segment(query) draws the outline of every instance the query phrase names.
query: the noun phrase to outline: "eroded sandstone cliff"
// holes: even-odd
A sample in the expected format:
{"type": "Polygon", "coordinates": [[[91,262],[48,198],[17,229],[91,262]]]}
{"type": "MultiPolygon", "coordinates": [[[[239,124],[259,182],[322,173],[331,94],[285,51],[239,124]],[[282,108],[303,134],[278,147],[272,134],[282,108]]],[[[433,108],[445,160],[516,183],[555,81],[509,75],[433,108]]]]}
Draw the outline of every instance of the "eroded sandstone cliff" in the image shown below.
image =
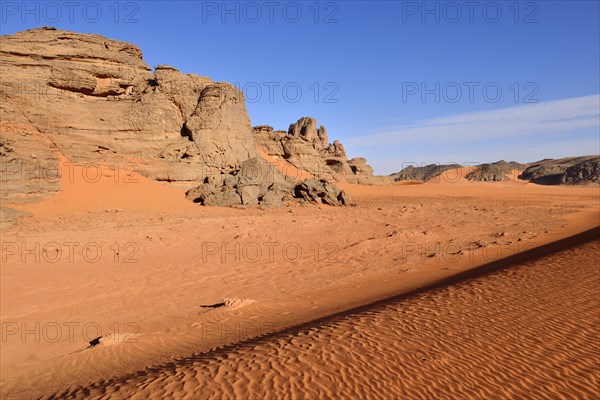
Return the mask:
{"type": "MultiPolygon", "coordinates": [[[[92,34],[81,34],[49,28],[40,28],[0,37],[0,74],[2,81],[0,88],[0,162],[2,166],[2,201],[30,201],[39,199],[60,190],[57,174],[60,156],[74,163],[128,164],[149,178],[170,183],[188,189],[196,187],[197,198],[188,192],[188,197],[203,204],[227,205],[242,204],[278,204],[289,197],[294,198],[296,182],[290,182],[273,166],[260,160],[255,135],[250,124],[242,93],[230,84],[193,74],[183,74],[171,66],[159,65],[153,71],[143,60],[141,51],[134,45],[92,34]],[[264,169],[255,174],[253,185],[240,179],[243,165],[259,166],[264,169]],[[209,201],[197,200],[210,192],[224,191],[232,195],[208,197],[209,201]],[[48,171],[52,171],[51,179],[47,179],[48,171]]],[[[326,136],[313,145],[326,146],[326,136]]]]}

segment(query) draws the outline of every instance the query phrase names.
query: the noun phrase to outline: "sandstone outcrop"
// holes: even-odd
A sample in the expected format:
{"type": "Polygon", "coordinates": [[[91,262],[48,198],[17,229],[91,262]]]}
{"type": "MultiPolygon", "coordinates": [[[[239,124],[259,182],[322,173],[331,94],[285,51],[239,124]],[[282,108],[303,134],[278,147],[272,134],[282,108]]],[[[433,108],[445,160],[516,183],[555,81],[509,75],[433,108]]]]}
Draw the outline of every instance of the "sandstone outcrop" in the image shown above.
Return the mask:
{"type": "Polygon", "coordinates": [[[279,173],[276,169],[261,158],[253,158],[242,162],[239,168],[224,174],[213,175],[205,178],[205,182],[198,186],[189,190],[186,194],[187,198],[202,205],[213,206],[220,206],[259,205],[266,207],[280,206],[292,199],[294,180],[279,173]]]}
{"type": "Polygon", "coordinates": [[[392,184],[390,177],[374,176],[372,168],[367,165],[365,158],[355,158],[348,160],[344,147],[338,140],[329,144],[327,133],[324,126],[317,127],[316,119],[308,117],[302,117],[297,122],[290,125],[288,131],[275,131],[269,126],[258,126],[253,129],[257,144],[259,150],[271,156],[285,160],[300,170],[305,171],[319,179],[342,182],[365,184],[392,184]]]}
{"type": "Polygon", "coordinates": [[[293,178],[282,176],[275,167],[259,157],[244,161],[237,170],[224,174],[216,175],[206,178],[204,183],[186,192],[186,198],[203,205],[214,206],[249,206],[274,207],[284,205],[292,201],[301,200],[307,202],[336,206],[351,205],[351,199],[346,193],[325,180],[307,179],[297,183],[293,178]]]}
{"type": "MultiPolygon", "coordinates": [[[[0,73],[3,79],[0,89],[0,155],[2,187],[0,199],[9,202],[38,200],[59,190],[58,169],[60,155],[74,163],[113,166],[133,165],[137,171],[147,177],[189,189],[188,197],[205,205],[276,205],[294,197],[294,184],[271,166],[267,176],[259,173],[257,182],[249,182],[244,175],[254,167],[265,164],[257,152],[257,138],[264,136],[273,142],[269,152],[281,153],[310,147],[314,150],[327,147],[327,137],[324,129],[316,128],[313,120],[307,119],[295,126],[285,143],[275,140],[281,132],[266,132],[263,136],[254,134],[247,114],[243,94],[233,86],[193,74],[184,74],[167,65],[159,65],[153,70],[143,62],[141,51],[134,45],[92,34],[81,34],[50,28],[40,28],[0,37],[0,73]],[[42,178],[50,170],[50,179],[42,178]]],[[[341,152],[335,145],[328,150],[333,156],[341,152]]]]}
{"type": "MultiPolygon", "coordinates": [[[[141,173],[153,179],[184,184],[190,187],[212,174],[234,170],[242,161],[258,156],[242,93],[227,83],[215,83],[211,79],[192,74],[184,74],[169,66],[160,65],[153,71],[144,63],[139,49],[133,45],[99,36],[42,28],[0,37],[0,72],[5,79],[1,87],[0,120],[25,125],[45,138],[53,147],[54,159],[44,159],[40,162],[55,163],[57,152],[74,162],[135,163],[141,173]]],[[[2,141],[10,140],[3,126],[2,141]]]]}
{"type": "Polygon", "coordinates": [[[54,148],[38,130],[28,124],[1,120],[0,125],[0,201],[11,203],[38,201],[49,195],[57,193],[60,189],[59,159],[54,148]]]}

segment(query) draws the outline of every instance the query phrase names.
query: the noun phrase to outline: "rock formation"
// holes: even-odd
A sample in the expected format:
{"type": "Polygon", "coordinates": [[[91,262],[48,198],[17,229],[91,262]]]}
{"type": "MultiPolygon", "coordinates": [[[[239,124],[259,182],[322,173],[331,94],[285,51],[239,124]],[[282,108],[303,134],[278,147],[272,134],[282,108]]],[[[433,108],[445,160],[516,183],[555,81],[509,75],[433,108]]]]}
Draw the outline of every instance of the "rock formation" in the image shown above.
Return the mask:
{"type": "Polygon", "coordinates": [[[55,150],[47,139],[30,125],[1,119],[0,124],[0,201],[16,203],[41,200],[46,196],[60,191],[60,173],[58,167],[59,160],[55,150]]]}
{"type": "Polygon", "coordinates": [[[253,128],[259,150],[270,156],[284,159],[297,168],[307,172],[320,179],[326,179],[332,181],[365,184],[392,184],[390,177],[374,176],[372,168],[366,164],[366,158],[355,158],[348,160],[346,153],[342,144],[337,140],[332,143],[328,142],[327,132],[324,126],[317,127],[316,120],[309,117],[302,117],[297,122],[290,125],[288,131],[275,131],[269,126],[258,126],[253,128]]]}
{"type": "Polygon", "coordinates": [[[510,180],[509,175],[514,170],[521,170],[525,169],[525,165],[513,161],[509,162],[502,160],[497,162],[482,164],[474,168],[474,170],[470,172],[465,176],[467,180],[473,181],[496,182],[510,180]]]}
{"type": "Polygon", "coordinates": [[[558,159],[546,159],[530,164],[519,177],[520,179],[529,180],[534,183],[550,185],[555,184],[576,184],[599,183],[598,170],[600,163],[600,156],[583,156],[581,157],[573,157],[558,159]]]}
{"type": "MultiPolygon", "coordinates": [[[[554,160],[548,159],[529,164],[522,164],[513,161],[509,162],[503,160],[493,163],[482,164],[474,167],[465,177],[471,181],[499,182],[510,180],[510,174],[515,170],[524,172],[517,178],[539,184],[587,184],[599,182],[600,156],[583,156],[581,157],[573,157],[554,160]]],[[[440,175],[447,170],[462,167],[457,164],[451,164],[443,165],[431,164],[423,167],[408,166],[399,172],[389,175],[396,181],[409,180],[426,181],[440,175]]]]}
{"type": "Polygon", "coordinates": [[[295,193],[296,197],[301,198],[308,202],[313,202],[325,204],[333,206],[349,205],[351,204],[351,200],[344,191],[339,189],[324,179],[307,179],[295,186],[295,193]]]}
{"type": "MultiPolygon", "coordinates": [[[[245,116],[243,100],[231,85],[213,83],[210,79],[194,75],[185,75],[170,67],[160,65],[154,72],[143,62],[141,52],[136,46],[95,35],[79,34],[45,28],[0,37],[0,71],[3,77],[10,77],[10,81],[2,84],[1,120],[26,124],[46,138],[61,153],[71,161],[81,163],[98,162],[100,153],[102,161],[108,163],[124,163],[134,159],[141,173],[153,179],[175,181],[194,181],[205,178],[206,168],[203,164],[206,159],[213,160],[216,165],[229,165],[232,160],[220,156],[223,152],[234,153],[242,161],[252,156],[243,147],[252,141],[248,120],[240,120],[239,115],[245,116]],[[216,134],[210,138],[213,143],[199,145],[191,136],[184,136],[184,124],[192,118],[197,109],[203,110],[212,107],[216,108],[211,115],[215,121],[226,120],[231,124],[220,127],[221,133],[230,128],[232,135],[246,136],[246,141],[231,142],[237,146],[229,151],[227,139],[216,134]],[[213,103],[217,92],[225,104],[221,108],[213,103]]],[[[198,135],[205,137],[202,123],[210,126],[211,121],[205,120],[194,125],[198,135]]]]}
{"type": "Polygon", "coordinates": [[[571,166],[566,169],[561,179],[561,183],[572,184],[578,184],[597,183],[599,182],[600,168],[600,156],[595,158],[586,160],[577,164],[571,166]]]}
{"type": "Polygon", "coordinates": [[[427,181],[442,174],[446,171],[452,169],[460,168],[462,166],[458,164],[431,164],[421,167],[416,167],[411,165],[403,169],[399,172],[389,175],[395,181],[413,180],[416,181],[427,181]]]}
{"type": "Polygon", "coordinates": [[[257,148],[267,154],[272,156],[281,157],[284,153],[282,141],[288,133],[280,130],[275,132],[272,127],[264,125],[254,127],[253,130],[254,136],[257,144],[257,148]]]}
{"type": "Polygon", "coordinates": [[[346,193],[325,180],[307,179],[297,183],[292,177],[285,177],[273,166],[261,158],[253,158],[243,162],[238,170],[225,174],[216,175],[206,178],[203,184],[189,190],[186,194],[187,198],[202,205],[219,206],[233,206],[244,205],[268,207],[281,206],[298,199],[308,202],[338,206],[351,204],[351,199],[346,193]]]}
{"type": "MultiPolygon", "coordinates": [[[[187,195],[205,204],[235,204],[233,192],[241,204],[277,203],[285,178],[275,169],[270,175],[270,180],[249,186],[242,178],[248,165],[259,163],[256,140],[246,110],[242,93],[230,84],[214,82],[209,78],[191,74],[184,74],[169,66],[159,65],[153,71],[144,63],[141,52],[135,45],[90,34],[81,34],[49,28],[40,28],[0,37],[0,73],[3,79],[0,89],[0,161],[3,181],[1,199],[11,201],[29,201],[44,197],[60,189],[56,178],[60,154],[73,163],[132,164],[146,177],[176,185],[187,189],[201,185],[204,189],[195,189],[198,196],[187,195]],[[220,194],[211,196],[203,192],[209,185],[218,186],[220,194]],[[54,171],[53,179],[38,179],[42,171],[54,171]],[[23,178],[19,173],[20,169],[33,170],[39,168],[23,178]]],[[[299,146],[307,140],[315,149],[326,145],[326,133],[307,124],[299,125],[292,136],[299,146]]],[[[286,143],[288,151],[294,145],[291,141],[286,143]]],[[[293,196],[293,184],[288,189],[293,196]]]]}
{"type": "Polygon", "coordinates": [[[267,207],[274,206],[279,206],[292,199],[294,180],[279,173],[276,169],[261,158],[252,158],[241,163],[240,168],[224,174],[213,175],[206,178],[204,183],[189,190],[186,194],[187,198],[203,205],[220,206],[253,205],[259,205],[267,207]]]}

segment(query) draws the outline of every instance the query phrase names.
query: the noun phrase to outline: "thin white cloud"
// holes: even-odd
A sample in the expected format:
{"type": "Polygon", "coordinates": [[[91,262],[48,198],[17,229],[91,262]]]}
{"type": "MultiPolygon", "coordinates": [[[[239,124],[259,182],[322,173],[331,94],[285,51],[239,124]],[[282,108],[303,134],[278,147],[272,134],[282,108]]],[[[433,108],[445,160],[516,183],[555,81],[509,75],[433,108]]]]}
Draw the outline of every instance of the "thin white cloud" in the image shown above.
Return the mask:
{"type": "Polygon", "coordinates": [[[521,144],[508,142],[495,145],[483,150],[479,149],[475,150],[466,148],[437,149],[433,151],[422,150],[413,152],[409,155],[404,154],[388,158],[379,158],[372,154],[366,155],[370,165],[374,168],[376,174],[389,174],[400,170],[409,165],[417,165],[458,163],[464,165],[475,165],[488,162],[494,162],[501,159],[525,163],[537,161],[546,158],[561,158],[565,157],[600,154],[600,143],[598,139],[588,138],[566,139],[563,135],[556,140],[540,143],[535,146],[525,146],[521,144]]]}
{"type": "Polygon", "coordinates": [[[411,125],[391,127],[380,133],[357,136],[347,139],[348,145],[366,147],[389,146],[394,144],[445,143],[483,142],[487,140],[501,138],[506,139],[521,137],[570,132],[588,128],[600,127],[600,95],[592,95],[511,107],[489,111],[461,114],[452,116],[422,120],[411,125]]]}

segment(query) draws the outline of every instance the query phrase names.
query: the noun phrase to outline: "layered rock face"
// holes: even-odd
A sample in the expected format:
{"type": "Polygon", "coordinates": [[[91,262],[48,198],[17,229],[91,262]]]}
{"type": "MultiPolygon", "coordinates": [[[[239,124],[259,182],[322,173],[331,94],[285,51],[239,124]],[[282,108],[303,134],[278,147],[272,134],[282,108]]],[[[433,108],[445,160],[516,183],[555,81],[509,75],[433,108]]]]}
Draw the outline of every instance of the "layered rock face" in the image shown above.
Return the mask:
{"type": "Polygon", "coordinates": [[[5,121],[0,116],[0,201],[16,203],[41,200],[46,196],[60,191],[60,173],[58,167],[60,161],[52,143],[36,129],[29,124],[12,121],[5,121]]]}
{"type": "Polygon", "coordinates": [[[257,156],[253,137],[242,94],[229,84],[212,82],[209,78],[183,74],[168,66],[158,66],[154,72],[143,62],[141,52],[136,46],[95,35],[86,35],[57,30],[36,29],[0,38],[0,72],[5,79],[2,86],[1,121],[11,121],[28,125],[48,139],[58,151],[74,162],[98,162],[100,153],[102,162],[134,162],[143,174],[153,179],[186,182],[201,181],[216,170],[232,170],[245,160],[257,156]]]}
{"type": "Polygon", "coordinates": [[[558,159],[546,159],[529,165],[518,178],[529,180],[534,183],[551,185],[554,184],[580,184],[599,183],[598,172],[600,165],[600,157],[596,156],[584,156],[580,157],[573,157],[558,159]]]}
{"type": "Polygon", "coordinates": [[[374,176],[372,168],[366,164],[366,158],[355,158],[348,160],[346,153],[342,144],[337,140],[332,143],[328,142],[327,132],[324,126],[317,127],[316,120],[309,117],[302,117],[297,122],[290,125],[288,131],[275,131],[269,126],[258,126],[253,129],[259,150],[273,157],[282,158],[299,169],[307,172],[318,178],[341,182],[365,184],[391,184],[392,180],[388,177],[380,176],[374,176]]]}
{"type": "MultiPolygon", "coordinates": [[[[90,34],[81,34],[49,28],[40,28],[0,37],[0,73],[2,77],[0,111],[0,157],[3,201],[29,201],[38,199],[60,190],[57,174],[60,154],[76,164],[126,165],[152,179],[169,182],[187,189],[201,184],[238,193],[239,204],[256,204],[261,201],[277,202],[270,190],[284,190],[275,185],[286,181],[278,170],[271,170],[268,180],[258,184],[259,190],[238,179],[242,176],[244,163],[260,163],[255,139],[246,110],[242,93],[233,86],[193,74],[184,74],[169,66],[158,65],[154,72],[144,63],[141,52],[135,45],[90,34]],[[52,171],[51,179],[38,179],[48,171],[52,171]],[[20,170],[31,171],[24,179],[20,170]]],[[[233,196],[223,194],[202,202],[208,204],[233,204],[233,196]]],[[[299,137],[312,138],[313,133],[311,128],[296,132],[299,137]]],[[[289,194],[293,194],[293,185],[288,185],[289,194]]],[[[268,179],[264,174],[258,179],[268,179]]]]}

